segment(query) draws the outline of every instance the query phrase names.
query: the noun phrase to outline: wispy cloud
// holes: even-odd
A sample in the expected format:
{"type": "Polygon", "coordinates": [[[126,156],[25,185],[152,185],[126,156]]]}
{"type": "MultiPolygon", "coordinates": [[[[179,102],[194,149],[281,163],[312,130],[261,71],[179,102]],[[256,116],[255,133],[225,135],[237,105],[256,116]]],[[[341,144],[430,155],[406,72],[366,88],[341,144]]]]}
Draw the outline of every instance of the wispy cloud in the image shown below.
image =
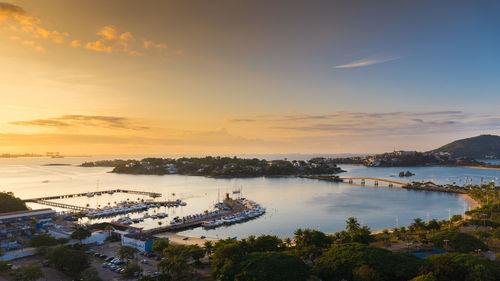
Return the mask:
{"type": "Polygon", "coordinates": [[[354,68],[368,66],[387,62],[396,60],[402,58],[400,57],[391,57],[389,58],[367,58],[350,62],[349,63],[340,65],[334,66],[334,68],[341,69],[350,68],[354,68]]]}
{"type": "Polygon", "coordinates": [[[126,129],[139,130],[148,129],[148,127],[136,125],[133,121],[128,118],[123,117],[111,116],[99,116],[77,115],[65,115],[53,118],[29,120],[27,121],[18,121],[8,122],[12,125],[35,126],[46,127],[63,128],[61,129],[72,127],[92,127],[103,128],[126,129]]]}
{"type": "Polygon", "coordinates": [[[351,112],[340,111],[328,113],[311,115],[309,114],[288,114],[231,118],[225,119],[229,122],[237,123],[252,122],[257,122],[261,125],[275,130],[308,133],[314,132],[315,133],[335,135],[391,135],[404,135],[425,134],[460,131],[475,130],[479,129],[490,130],[496,130],[500,129],[500,115],[490,114],[484,114],[480,115],[461,111],[432,111],[410,112],[377,112],[373,113],[361,112],[351,112]]]}

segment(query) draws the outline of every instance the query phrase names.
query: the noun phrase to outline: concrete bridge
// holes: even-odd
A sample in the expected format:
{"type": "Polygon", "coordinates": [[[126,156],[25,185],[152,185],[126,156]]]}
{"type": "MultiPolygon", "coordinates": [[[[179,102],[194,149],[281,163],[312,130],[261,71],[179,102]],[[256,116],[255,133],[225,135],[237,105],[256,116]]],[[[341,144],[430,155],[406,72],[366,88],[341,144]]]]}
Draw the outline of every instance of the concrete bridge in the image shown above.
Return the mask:
{"type": "Polygon", "coordinates": [[[351,178],[341,178],[344,182],[351,183],[355,183],[355,181],[359,181],[361,185],[365,185],[366,181],[373,181],[375,186],[379,186],[379,183],[384,183],[388,184],[389,187],[398,186],[403,187],[407,185],[407,183],[405,183],[394,181],[383,179],[367,177],[353,177],[351,178]]]}

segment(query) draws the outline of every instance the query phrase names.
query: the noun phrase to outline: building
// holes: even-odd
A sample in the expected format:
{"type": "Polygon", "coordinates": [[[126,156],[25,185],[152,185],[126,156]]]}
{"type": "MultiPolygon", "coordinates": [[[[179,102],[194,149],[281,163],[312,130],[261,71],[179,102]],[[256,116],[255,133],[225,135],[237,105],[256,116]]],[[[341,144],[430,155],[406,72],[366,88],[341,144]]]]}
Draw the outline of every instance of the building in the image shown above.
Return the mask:
{"type": "Polygon", "coordinates": [[[128,246],[133,247],[143,252],[151,252],[153,243],[158,240],[168,240],[168,238],[158,238],[146,233],[130,233],[122,236],[122,245],[124,246],[128,246]]]}
{"type": "Polygon", "coordinates": [[[52,226],[52,218],[56,213],[55,211],[49,208],[45,208],[47,209],[29,210],[12,212],[2,213],[0,215],[0,239],[3,239],[17,236],[23,234],[29,235],[39,229],[44,229],[52,226]]]}
{"type": "MultiPolygon", "coordinates": [[[[59,225],[57,225],[53,228],[49,229],[48,233],[54,237],[57,238],[65,238],[69,240],[71,240],[71,235],[76,229],[77,228],[70,227],[66,227],[59,225]]],[[[83,240],[82,239],[82,244],[86,244],[99,243],[104,242],[108,236],[108,232],[101,230],[91,230],[91,236],[83,240]]]]}

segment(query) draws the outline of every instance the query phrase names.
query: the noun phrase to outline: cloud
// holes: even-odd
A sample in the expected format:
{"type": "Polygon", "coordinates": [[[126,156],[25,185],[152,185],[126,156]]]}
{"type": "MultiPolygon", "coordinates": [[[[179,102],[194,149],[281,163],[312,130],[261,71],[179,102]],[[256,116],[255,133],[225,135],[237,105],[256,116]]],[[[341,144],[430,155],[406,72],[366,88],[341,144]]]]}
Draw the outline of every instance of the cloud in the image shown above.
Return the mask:
{"type": "Polygon", "coordinates": [[[44,47],[36,43],[35,41],[31,40],[25,40],[20,37],[16,36],[12,36],[11,35],[10,40],[22,43],[23,45],[27,45],[32,47],[36,50],[41,52],[45,50],[44,47]]]}
{"type": "Polygon", "coordinates": [[[71,42],[71,46],[74,47],[78,47],[82,46],[82,42],[79,40],[74,40],[71,42]]]}
{"type": "Polygon", "coordinates": [[[0,23],[6,20],[12,20],[18,23],[25,25],[33,25],[38,24],[40,20],[36,17],[32,16],[28,14],[20,7],[13,4],[8,3],[0,2],[0,23]]]}
{"type": "Polygon", "coordinates": [[[228,118],[223,121],[227,122],[232,123],[251,122],[254,122],[259,121],[257,119],[245,118],[228,118]]]}
{"type": "Polygon", "coordinates": [[[167,45],[163,43],[155,43],[149,40],[144,40],[143,43],[143,47],[148,50],[153,49],[162,50],[167,49],[167,45]]]}
{"type": "Polygon", "coordinates": [[[138,39],[139,43],[135,43],[137,40],[132,33],[128,31],[121,33],[113,26],[105,26],[96,33],[100,38],[93,42],[88,42],[85,47],[90,50],[109,53],[120,52],[133,56],[144,56],[148,54],[146,52],[154,50],[159,51],[167,50],[167,45],[164,43],[156,43],[150,40],[144,39],[138,39]],[[140,52],[137,48],[138,46],[142,46],[142,50],[140,52]]]}
{"type": "MultiPolygon", "coordinates": [[[[94,41],[83,43],[82,40],[76,39],[71,40],[69,46],[77,48],[83,46],[88,50],[106,53],[110,53],[119,52],[133,56],[144,56],[150,53],[157,53],[167,50],[167,45],[162,42],[154,42],[151,40],[143,38],[137,38],[129,31],[122,32],[112,25],[106,25],[98,30],[95,34],[99,37],[94,41]]],[[[54,30],[50,30],[41,25],[41,20],[37,17],[28,13],[21,7],[13,4],[0,2],[0,26],[6,21],[12,22],[9,28],[12,32],[16,32],[28,34],[35,39],[46,39],[58,44],[64,43],[66,39],[70,37],[70,33],[54,30]]],[[[20,38],[21,37],[15,36],[20,39],[14,40],[32,47],[38,51],[42,51],[46,49],[36,41],[32,44],[27,43],[34,41],[20,38]]],[[[182,55],[182,50],[168,52],[163,52],[168,55],[182,55]]]]}
{"type": "Polygon", "coordinates": [[[500,114],[476,114],[459,111],[432,111],[410,112],[377,112],[373,113],[361,112],[351,112],[339,111],[322,114],[298,114],[266,115],[225,119],[226,122],[237,123],[253,122],[273,130],[293,132],[304,134],[349,135],[366,135],[367,137],[376,135],[380,136],[387,135],[407,135],[430,134],[437,133],[482,130],[495,130],[500,129],[500,114]]]}
{"type": "MultiPolygon", "coordinates": [[[[54,30],[49,30],[43,27],[39,18],[29,14],[22,8],[13,4],[0,2],[0,25],[6,21],[10,21],[14,24],[10,26],[10,30],[20,32],[26,33],[37,39],[47,39],[59,44],[64,42],[65,38],[70,35],[66,32],[61,32],[54,30]]],[[[35,42],[32,45],[26,42],[33,42],[29,40],[15,40],[27,45],[33,46],[35,50],[42,51],[45,49],[41,45],[35,42]]]]}
{"type": "Polygon", "coordinates": [[[141,130],[148,129],[148,127],[135,125],[130,119],[124,117],[110,116],[100,116],[78,115],[64,115],[62,116],[53,118],[29,120],[27,121],[18,121],[8,122],[12,125],[33,126],[63,128],[61,129],[72,127],[94,127],[101,128],[124,129],[141,130]]]}
{"type": "Polygon", "coordinates": [[[382,58],[364,59],[355,61],[345,64],[334,66],[334,68],[341,69],[350,68],[354,68],[368,66],[387,62],[396,60],[402,58],[400,57],[393,57],[391,58],[382,58]]]}
{"type": "Polygon", "coordinates": [[[118,38],[116,29],[114,27],[110,26],[106,26],[102,28],[97,32],[97,35],[101,36],[103,40],[112,41],[117,39],[118,38]]]}
{"type": "Polygon", "coordinates": [[[98,41],[94,42],[88,42],[85,47],[85,48],[96,51],[101,52],[111,53],[113,49],[112,46],[108,46],[101,42],[101,41],[98,41]]]}

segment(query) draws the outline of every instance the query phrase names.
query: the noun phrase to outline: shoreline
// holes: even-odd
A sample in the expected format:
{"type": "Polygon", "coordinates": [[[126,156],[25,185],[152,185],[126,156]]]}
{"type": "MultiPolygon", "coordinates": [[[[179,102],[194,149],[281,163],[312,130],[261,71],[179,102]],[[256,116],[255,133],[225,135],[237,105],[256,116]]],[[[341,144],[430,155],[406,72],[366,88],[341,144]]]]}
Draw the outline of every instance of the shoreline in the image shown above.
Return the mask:
{"type": "Polygon", "coordinates": [[[465,200],[469,203],[470,209],[471,210],[473,210],[477,208],[481,207],[481,203],[472,198],[469,194],[468,194],[463,193],[459,195],[459,197],[465,200]]]}
{"type": "Polygon", "coordinates": [[[175,244],[190,245],[196,245],[203,246],[203,244],[207,241],[217,242],[217,241],[221,239],[217,238],[207,237],[203,239],[199,237],[188,236],[184,235],[180,235],[176,233],[172,232],[164,232],[153,236],[164,238],[168,238],[170,242],[175,244]],[[183,239],[188,238],[187,241],[183,239]]]}
{"type": "Polygon", "coordinates": [[[464,166],[464,168],[479,169],[494,170],[500,170],[500,167],[492,167],[476,166],[464,166]]]}

